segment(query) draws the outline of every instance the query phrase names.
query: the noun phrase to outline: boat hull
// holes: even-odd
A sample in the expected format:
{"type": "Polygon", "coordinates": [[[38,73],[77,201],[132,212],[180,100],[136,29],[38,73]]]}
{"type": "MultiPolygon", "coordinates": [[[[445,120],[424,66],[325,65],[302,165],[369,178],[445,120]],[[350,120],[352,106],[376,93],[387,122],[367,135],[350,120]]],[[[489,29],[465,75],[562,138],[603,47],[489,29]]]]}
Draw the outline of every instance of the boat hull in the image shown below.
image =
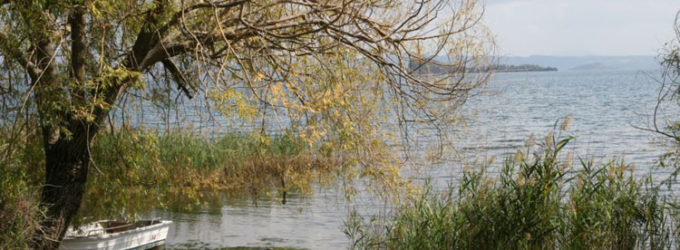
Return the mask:
{"type": "Polygon", "coordinates": [[[121,232],[111,233],[87,237],[66,237],[62,242],[59,249],[68,250],[95,249],[147,249],[159,246],[164,244],[169,230],[169,227],[172,222],[168,221],[162,221],[159,223],[148,226],[121,232]]]}

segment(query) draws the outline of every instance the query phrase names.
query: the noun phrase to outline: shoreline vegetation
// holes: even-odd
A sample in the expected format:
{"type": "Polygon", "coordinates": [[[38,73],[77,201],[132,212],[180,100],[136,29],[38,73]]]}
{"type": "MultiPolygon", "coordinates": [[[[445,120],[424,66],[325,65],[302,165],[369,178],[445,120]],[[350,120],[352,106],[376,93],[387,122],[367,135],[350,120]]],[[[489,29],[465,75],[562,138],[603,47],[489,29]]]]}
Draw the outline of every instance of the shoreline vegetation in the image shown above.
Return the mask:
{"type": "MultiPolygon", "coordinates": [[[[188,131],[172,131],[163,133],[147,129],[116,129],[99,134],[92,148],[92,168],[81,208],[72,225],[77,225],[104,218],[131,219],[155,209],[165,209],[175,211],[192,211],[222,204],[229,199],[254,198],[265,196],[280,197],[284,204],[288,193],[309,193],[313,184],[333,184],[336,167],[344,164],[338,154],[323,154],[314,150],[305,142],[292,136],[231,133],[213,137],[196,135],[188,131]]],[[[39,167],[44,160],[41,156],[40,137],[34,133],[21,135],[22,142],[10,152],[12,161],[0,169],[0,216],[4,221],[0,225],[0,249],[28,248],[34,230],[39,227],[39,191],[44,169],[39,167]]],[[[6,145],[10,137],[1,135],[0,145],[6,145]]]]}
{"type": "Polygon", "coordinates": [[[389,214],[379,217],[363,218],[357,211],[352,211],[344,229],[352,249],[492,249],[500,248],[521,249],[676,249],[680,244],[680,232],[678,227],[680,220],[679,207],[672,196],[661,194],[661,186],[656,186],[650,177],[639,179],[634,176],[632,167],[621,161],[612,161],[598,164],[582,160],[573,166],[569,159],[560,161],[560,151],[572,138],[554,140],[550,134],[545,140],[550,143],[542,146],[542,154],[530,150],[522,151],[505,160],[499,170],[490,171],[486,168],[465,171],[462,181],[440,191],[429,180],[424,184],[420,195],[413,197],[389,214]]]}
{"type": "Polygon", "coordinates": [[[236,199],[248,197],[269,196],[281,197],[282,204],[286,202],[286,195],[291,192],[302,193],[311,193],[311,184],[315,182],[327,183],[332,181],[333,167],[343,164],[337,155],[329,154],[320,154],[299,138],[287,135],[272,135],[229,133],[213,137],[192,134],[188,131],[173,131],[160,134],[152,130],[137,129],[129,131],[120,129],[117,133],[101,134],[93,148],[93,160],[95,164],[109,167],[108,172],[113,174],[99,175],[95,173],[88,185],[88,197],[101,197],[97,199],[84,200],[80,218],[97,218],[120,215],[117,210],[105,211],[109,214],[84,214],[88,207],[97,208],[105,207],[126,208],[128,216],[144,213],[156,208],[167,209],[175,211],[191,211],[209,206],[222,204],[225,199],[236,199]],[[141,201],[149,197],[149,188],[154,191],[155,205],[147,202],[138,207],[135,201],[141,201]],[[119,187],[103,189],[99,188],[109,183],[117,183],[119,187]],[[125,197],[115,198],[122,188],[129,195],[125,197]],[[105,198],[101,199],[102,193],[108,193],[105,198]]]}
{"type": "Polygon", "coordinates": [[[506,64],[494,64],[469,68],[461,68],[461,65],[457,65],[455,64],[451,65],[433,60],[425,63],[414,61],[409,62],[409,68],[421,74],[446,74],[450,72],[457,72],[466,71],[472,73],[481,73],[494,72],[499,73],[522,72],[533,72],[554,71],[558,71],[558,68],[533,64],[512,65],[506,64]]]}
{"type": "MultiPolygon", "coordinates": [[[[523,249],[546,248],[605,248],[628,249],[637,248],[668,249],[678,245],[680,212],[671,197],[660,194],[660,186],[654,186],[651,178],[636,179],[631,166],[615,161],[598,164],[583,160],[576,164],[569,158],[561,157],[561,151],[573,138],[556,139],[551,132],[541,146],[529,145],[501,164],[500,170],[482,166],[472,166],[466,170],[462,181],[442,190],[429,182],[410,196],[394,211],[387,211],[388,216],[379,218],[363,218],[353,211],[346,222],[344,230],[354,249],[420,249],[469,248],[510,246],[523,249]]],[[[285,203],[287,193],[310,193],[312,184],[333,184],[336,166],[344,164],[341,157],[321,153],[298,138],[286,135],[226,134],[213,137],[198,136],[183,130],[163,132],[145,129],[116,129],[99,135],[92,148],[93,168],[87,188],[87,194],[74,225],[102,218],[134,217],[155,209],[189,212],[221,205],[229,199],[255,198],[260,195],[277,196],[285,203]],[[125,214],[121,216],[120,208],[125,208],[125,214]]],[[[42,171],[24,171],[40,162],[39,136],[26,135],[22,146],[13,150],[15,161],[1,172],[0,216],[6,220],[1,226],[2,248],[26,248],[34,229],[39,226],[38,185],[42,171]],[[23,185],[7,186],[10,181],[23,185]]]]}
{"type": "Polygon", "coordinates": [[[533,72],[554,71],[558,71],[558,68],[554,67],[546,67],[538,65],[532,64],[512,65],[500,64],[490,66],[488,69],[484,69],[478,70],[483,72],[490,71],[501,73],[504,72],[533,72]]]}

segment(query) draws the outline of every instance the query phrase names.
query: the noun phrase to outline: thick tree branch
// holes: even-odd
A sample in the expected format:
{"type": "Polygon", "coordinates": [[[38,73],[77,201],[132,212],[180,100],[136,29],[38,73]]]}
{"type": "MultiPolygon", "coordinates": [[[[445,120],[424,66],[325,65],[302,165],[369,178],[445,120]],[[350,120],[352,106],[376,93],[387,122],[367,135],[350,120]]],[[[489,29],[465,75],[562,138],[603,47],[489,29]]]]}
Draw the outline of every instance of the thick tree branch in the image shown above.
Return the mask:
{"type": "Polygon", "coordinates": [[[88,53],[87,48],[86,33],[85,6],[78,4],[73,9],[69,16],[68,21],[71,28],[71,59],[69,75],[73,81],[75,81],[77,87],[70,89],[70,95],[72,100],[77,104],[82,105],[85,100],[87,91],[85,86],[86,78],[86,54],[88,53]]]}
{"type": "Polygon", "coordinates": [[[167,0],[155,0],[155,8],[148,11],[145,18],[143,25],[138,34],[127,62],[128,68],[140,68],[139,65],[146,56],[150,49],[154,47],[160,40],[163,34],[157,28],[161,21],[160,17],[163,12],[165,7],[168,5],[167,0]]]}
{"type": "Polygon", "coordinates": [[[71,69],[70,76],[80,84],[85,83],[85,77],[86,55],[87,51],[86,46],[85,25],[84,6],[78,5],[77,4],[69,17],[69,23],[71,27],[71,69]]]}
{"type": "Polygon", "coordinates": [[[178,89],[182,90],[189,99],[193,98],[193,97],[187,86],[191,87],[191,86],[175,64],[169,59],[162,60],[163,67],[170,72],[173,79],[177,84],[178,85],[178,89]]]}
{"type": "Polygon", "coordinates": [[[28,73],[31,78],[35,78],[41,74],[41,70],[36,67],[15,44],[17,44],[15,38],[9,34],[4,32],[0,31],[0,51],[6,57],[10,59],[16,60],[28,73]]]}

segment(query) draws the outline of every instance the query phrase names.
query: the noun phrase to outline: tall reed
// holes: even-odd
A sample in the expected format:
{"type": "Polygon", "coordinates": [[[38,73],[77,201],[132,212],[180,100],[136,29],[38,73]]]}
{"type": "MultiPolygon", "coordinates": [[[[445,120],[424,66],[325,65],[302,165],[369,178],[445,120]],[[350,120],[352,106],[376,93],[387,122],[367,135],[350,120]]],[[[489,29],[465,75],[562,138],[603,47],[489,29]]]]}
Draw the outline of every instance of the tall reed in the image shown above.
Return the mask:
{"type": "Polygon", "coordinates": [[[665,197],[660,195],[658,189],[651,185],[651,177],[644,180],[635,179],[630,168],[622,162],[614,161],[596,165],[592,162],[581,161],[580,166],[571,166],[567,161],[560,161],[560,152],[572,138],[557,140],[549,136],[541,154],[529,155],[530,151],[520,152],[513,159],[507,158],[498,171],[488,172],[487,168],[466,172],[462,183],[437,193],[429,182],[425,184],[423,194],[395,210],[391,216],[366,220],[354,212],[347,221],[345,231],[355,248],[382,249],[640,249],[670,249],[676,241],[676,211],[665,197]]]}
{"type": "Polygon", "coordinates": [[[276,135],[268,136],[232,133],[213,138],[197,136],[185,131],[180,131],[161,134],[155,132],[139,129],[131,131],[122,131],[100,134],[92,149],[93,171],[88,182],[87,197],[98,197],[94,199],[85,199],[80,218],[98,218],[116,216],[133,216],[156,207],[164,207],[176,210],[192,210],[208,205],[219,205],[223,199],[245,196],[272,195],[284,195],[292,191],[309,191],[310,180],[318,177],[320,172],[328,172],[336,162],[332,157],[326,157],[318,154],[305,143],[291,135],[276,135]]]}

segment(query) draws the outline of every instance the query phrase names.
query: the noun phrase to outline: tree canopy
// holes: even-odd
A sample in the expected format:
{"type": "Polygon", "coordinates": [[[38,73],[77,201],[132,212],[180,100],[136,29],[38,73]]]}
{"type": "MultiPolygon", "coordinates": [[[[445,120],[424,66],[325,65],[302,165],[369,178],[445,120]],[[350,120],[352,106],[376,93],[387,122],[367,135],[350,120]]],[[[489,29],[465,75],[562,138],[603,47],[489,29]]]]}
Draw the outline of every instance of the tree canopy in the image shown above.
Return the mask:
{"type": "Polygon", "coordinates": [[[481,21],[483,8],[473,0],[450,1],[442,0],[405,1],[393,0],[238,0],[207,1],[189,0],[55,1],[51,0],[15,1],[1,0],[0,5],[0,90],[2,94],[0,121],[3,130],[2,165],[8,169],[17,164],[13,153],[26,134],[39,134],[44,158],[33,163],[45,173],[40,202],[46,216],[36,236],[35,247],[55,248],[80,205],[87,181],[91,160],[91,145],[99,131],[106,126],[112,110],[125,109],[122,99],[131,95],[154,99],[171,99],[180,94],[188,98],[205,98],[208,105],[225,116],[250,122],[273,120],[290,133],[317,147],[348,152],[347,174],[384,178],[398,178],[393,153],[384,145],[398,141],[407,148],[416,133],[429,133],[441,139],[443,146],[448,132],[447,126],[458,118],[456,110],[474,89],[484,85],[489,73],[469,72],[492,60],[493,44],[481,21]],[[425,75],[408,66],[410,61],[426,62],[436,57],[444,59],[451,71],[438,75],[425,75]]]}

